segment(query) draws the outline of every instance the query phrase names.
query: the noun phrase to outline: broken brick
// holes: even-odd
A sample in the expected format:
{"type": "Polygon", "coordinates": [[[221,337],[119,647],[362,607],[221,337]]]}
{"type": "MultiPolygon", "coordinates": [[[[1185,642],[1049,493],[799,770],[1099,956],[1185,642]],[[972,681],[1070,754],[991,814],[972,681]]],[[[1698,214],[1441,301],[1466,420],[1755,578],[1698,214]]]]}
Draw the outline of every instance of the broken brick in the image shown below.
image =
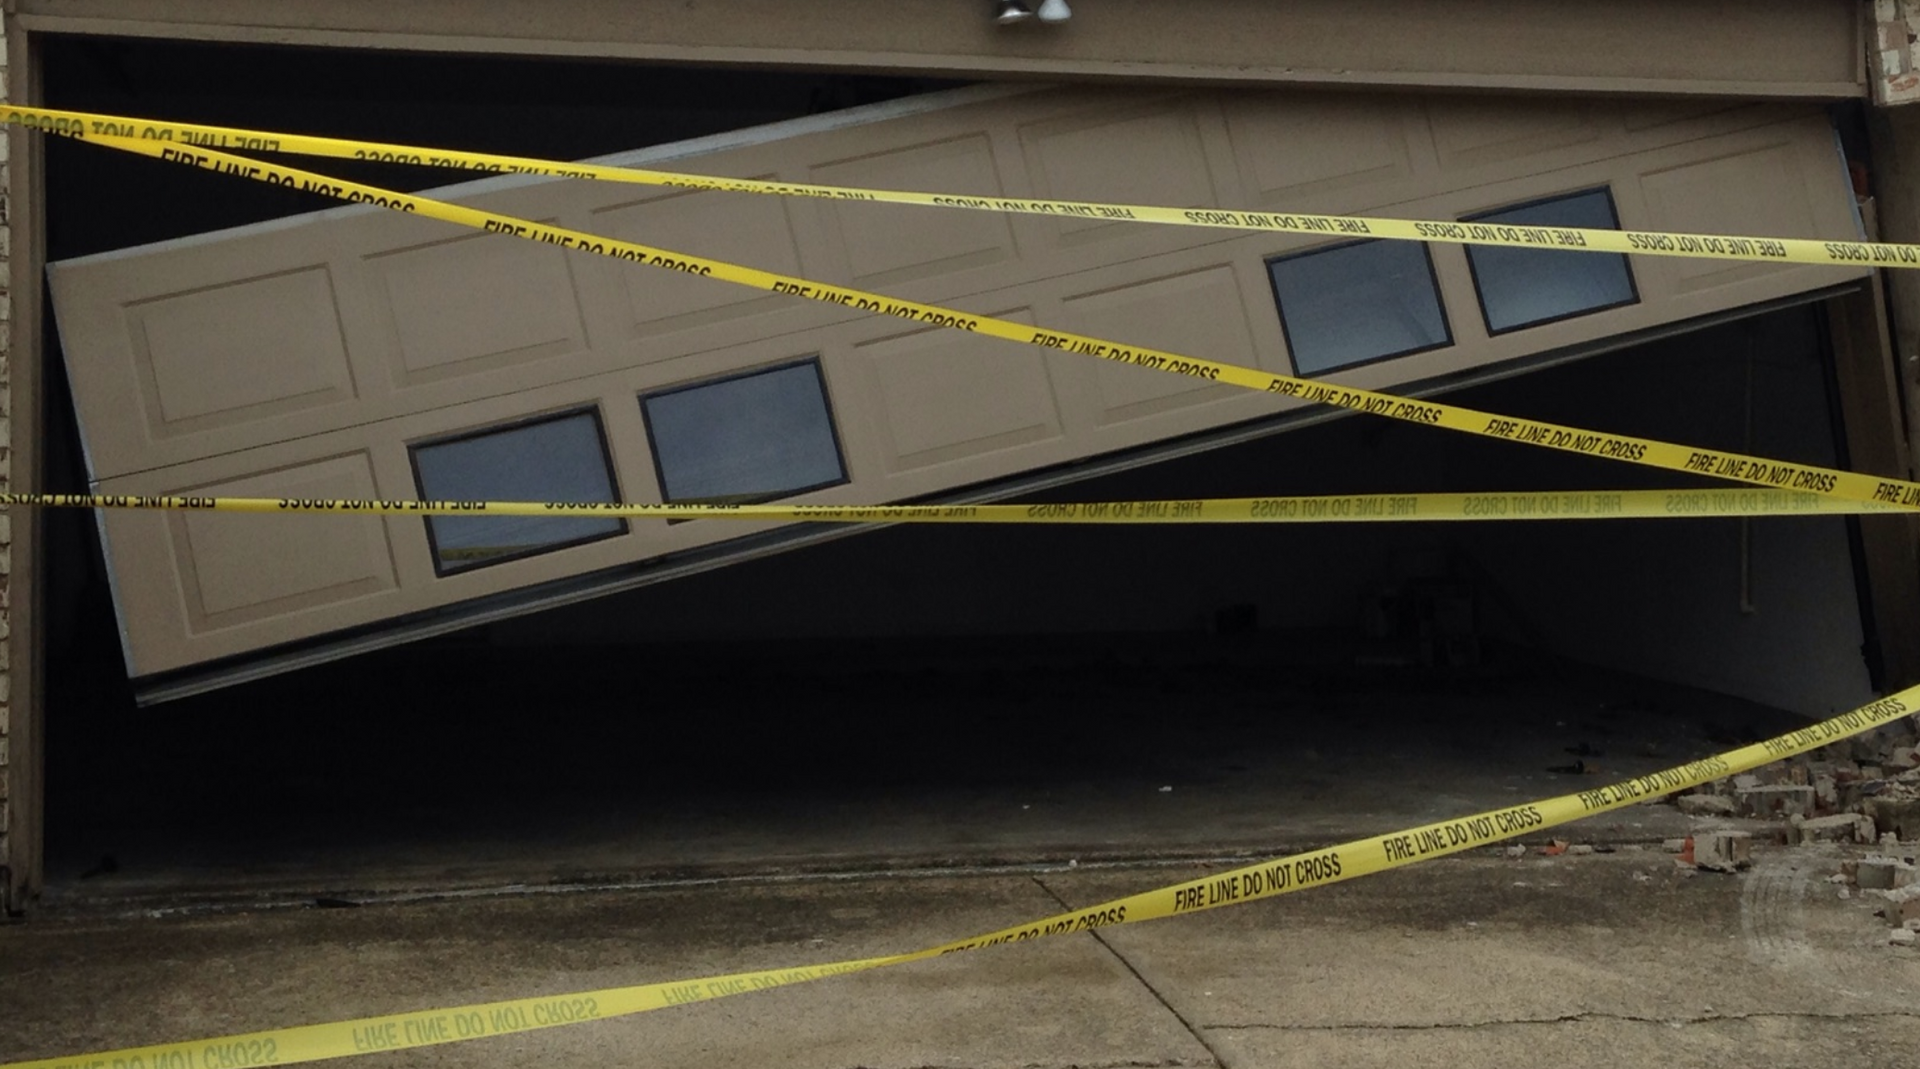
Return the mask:
{"type": "Polygon", "coordinates": [[[1682,813],[1692,816],[1733,816],[1737,810],[1735,802],[1731,799],[1716,795],[1698,794],[1680,796],[1675,803],[1682,813]]]}
{"type": "Polygon", "coordinates": [[[1819,773],[1814,776],[1812,783],[1817,808],[1830,811],[1839,806],[1839,792],[1837,780],[1831,773],[1819,773]]]}
{"type": "Polygon", "coordinates": [[[1874,796],[1864,800],[1863,807],[1866,815],[1871,818],[1880,833],[1895,833],[1902,840],[1920,840],[1920,799],[1874,796]]]}
{"type": "Polygon", "coordinates": [[[1752,837],[1750,833],[1733,831],[1714,831],[1695,837],[1694,862],[1697,868],[1723,872],[1732,872],[1749,867],[1752,863],[1751,852],[1752,837]]]}
{"type": "Polygon", "coordinates": [[[1895,926],[1904,926],[1911,927],[1920,923],[1920,897],[1889,903],[1887,910],[1888,919],[1895,926]]]}
{"type": "Polygon", "coordinates": [[[1877,890],[1890,891],[1904,885],[1903,877],[1912,872],[1914,867],[1898,859],[1883,857],[1870,857],[1860,860],[1855,877],[1858,886],[1863,890],[1877,890]]]}
{"type": "Polygon", "coordinates": [[[1766,818],[1783,818],[1795,815],[1808,816],[1812,813],[1814,801],[1814,789],[1811,785],[1780,784],[1763,786],[1735,793],[1735,801],[1739,812],[1744,815],[1766,818]]]}
{"type": "Polygon", "coordinates": [[[1794,826],[1802,842],[1872,842],[1872,822],[1856,814],[1841,814],[1795,821],[1794,826]]]}

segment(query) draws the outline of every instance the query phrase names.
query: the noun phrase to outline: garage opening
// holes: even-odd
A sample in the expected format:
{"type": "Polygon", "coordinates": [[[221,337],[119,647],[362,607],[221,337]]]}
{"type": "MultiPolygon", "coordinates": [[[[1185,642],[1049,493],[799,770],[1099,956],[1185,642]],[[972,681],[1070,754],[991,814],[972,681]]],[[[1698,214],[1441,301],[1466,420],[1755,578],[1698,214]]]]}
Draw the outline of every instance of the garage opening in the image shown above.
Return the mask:
{"type": "MultiPolygon", "coordinates": [[[[402,890],[520,882],[597,881],[810,864],[969,863],[1273,850],[1352,830],[1569,790],[1591,769],[1634,775],[1870,696],[1851,521],[1836,518],[1284,528],[884,529],[138,709],[90,517],[49,515],[48,895],[402,890]]],[[[565,157],[611,152],[941,88],[912,80],[70,40],[48,46],[49,105],[565,157]],[[284,91],[239,98],[223,80],[245,67],[284,91]],[[497,122],[510,109],[534,109],[551,122],[497,122]]],[[[1823,291],[1734,307],[1637,344],[1590,345],[1517,376],[1452,390],[1450,399],[1492,411],[1841,467],[1823,291]]],[[[1346,417],[1158,460],[1023,495],[1026,500],[1123,500],[1297,493],[1618,489],[1682,484],[1630,467],[1346,417]]],[[[225,185],[56,141],[47,148],[49,259],[64,259],[324,207],[279,190],[225,185]]],[[[79,491],[88,479],[50,336],[50,484],[79,491]]],[[[444,179],[369,166],[337,173],[413,190],[444,179]]]]}
{"type": "MultiPolygon", "coordinates": [[[[567,887],[682,876],[1261,854],[1639,774],[1774,732],[1871,696],[1847,518],[1107,530],[893,528],[138,710],[101,634],[90,670],[59,670],[49,781],[50,902],[357,898],[524,884],[567,887]]],[[[1755,452],[1821,464],[1835,461],[1818,305],[1791,308],[1459,392],[1458,400],[1490,410],[1728,446],[1751,434],[1755,452]]],[[[1030,496],[1035,501],[1449,489],[1590,491],[1671,484],[1616,466],[1352,417],[1030,496]]],[[[1676,810],[1638,810],[1606,836],[1659,837],[1676,810]]]]}

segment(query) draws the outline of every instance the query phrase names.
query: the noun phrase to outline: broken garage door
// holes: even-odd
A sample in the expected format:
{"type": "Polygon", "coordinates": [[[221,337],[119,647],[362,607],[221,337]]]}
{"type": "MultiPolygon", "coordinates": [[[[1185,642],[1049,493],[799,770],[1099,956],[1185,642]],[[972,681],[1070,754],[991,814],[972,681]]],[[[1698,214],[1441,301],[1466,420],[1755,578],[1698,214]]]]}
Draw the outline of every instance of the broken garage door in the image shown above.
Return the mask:
{"type": "MultiPolygon", "coordinates": [[[[95,490],[105,493],[307,497],[868,503],[918,499],[1285,412],[1298,403],[1059,352],[1047,352],[356,207],[53,264],[52,290],[95,490]]],[[[977,88],[915,98],[614,158],[724,175],[955,193],[1841,238],[1858,236],[1852,199],[1825,115],[1803,106],[1211,91],[977,88]]],[[[452,187],[436,195],[524,217],[958,308],[1271,370],[1387,390],[1843,283],[1863,270],[1361,242],[500,177],[452,187]]],[[[118,513],[100,515],[130,674],[143,677],[390,626],[569,583],[576,588],[777,526],[722,522],[118,513]]]]}

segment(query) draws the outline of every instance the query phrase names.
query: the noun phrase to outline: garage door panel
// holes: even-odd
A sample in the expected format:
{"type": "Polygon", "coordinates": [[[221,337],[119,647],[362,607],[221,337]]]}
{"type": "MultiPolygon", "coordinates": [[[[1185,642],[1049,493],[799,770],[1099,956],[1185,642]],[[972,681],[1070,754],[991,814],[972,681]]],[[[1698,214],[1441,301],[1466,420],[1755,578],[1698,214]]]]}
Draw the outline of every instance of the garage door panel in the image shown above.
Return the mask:
{"type": "MultiPolygon", "coordinates": [[[[1071,353],[1022,346],[385,213],[351,209],[56,265],[54,294],[96,487],[108,492],[411,498],[421,495],[410,449],[591,412],[613,493],[631,502],[662,500],[661,458],[707,441],[738,450],[727,477],[800,478],[782,500],[850,504],[931,496],[1298,409],[1301,403],[1071,353]],[[711,398],[762,396],[776,381],[820,389],[806,434],[830,428],[839,465],[785,463],[759,439],[731,446],[719,431],[662,445],[643,395],[712,389],[711,398]]],[[[892,107],[622,157],[642,166],[885,188],[1455,219],[1581,189],[1609,189],[1621,224],[1852,237],[1851,197],[1821,113],[1791,106],[1685,116],[1631,130],[1625,106],[1596,100],[1567,105],[1430,97],[1418,105],[1378,95],[1048,89],[965,91],[907,111],[892,107]]],[[[1280,372],[1291,367],[1268,260],[1349,240],[750,196],[515,178],[458,187],[448,197],[587,231],[1141,346],[1280,372]]],[[[420,518],[114,515],[102,521],[132,674],[142,677],[433,613],[487,612],[552,582],[584,583],[781,526],[769,523],[631,521],[623,532],[449,568],[420,518]]],[[[1387,389],[1856,279],[1862,270],[1631,259],[1639,300],[1503,332],[1488,332],[1464,250],[1440,245],[1430,251],[1449,343],[1328,373],[1334,381],[1387,389]]],[[[714,410],[753,439],[755,411],[714,410]]]]}
{"type": "MultiPolygon", "coordinates": [[[[852,283],[864,287],[882,287],[1008,262],[1017,257],[1011,225],[1007,216],[959,210],[933,211],[900,206],[828,202],[818,206],[832,216],[826,232],[838,236],[836,245],[852,283]]],[[[990,137],[981,132],[928,144],[911,145],[813,167],[813,183],[979,196],[1006,195],[990,137]]]]}
{"type": "Polygon", "coordinates": [[[350,399],[355,395],[333,280],[326,265],[246,279],[218,287],[149,299],[127,308],[128,327],[134,343],[133,358],[146,374],[142,392],[149,433],[158,439],[283,415],[293,411],[350,399]]]}
{"type": "MultiPolygon", "coordinates": [[[[1768,236],[1805,238],[1820,236],[1822,229],[1807,191],[1808,163],[1833,172],[1828,182],[1836,181],[1840,164],[1834,156],[1809,161],[1798,144],[1783,139],[1712,159],[1646,173],[1640,180],[1651,222],[1649,228],[1709,234],[1751,235],[1756,219],[1769,219],[1768,236]],[[1771,181],[1759,184],[1749,179],[1753,174],[1769,174],[1771,181]]],[[[1770,272],[1769,265],[1709,259],[1664,259],[1653,270],[1675,293],[1689,293],[1762,277],[1770,272]]]]}
{"type": "MultiPolygon", "coordinates": [[[[1302,210],[1302,199],[1337,192],[1348,196],[1373,194],[1377,187],[1411,181],[1416,167],[1408,137],[1408,123],[1403,109],[1394,108],[1385,98],[1342,98],[1323,107],[1307,110],[1276,108],[1264,94],[1226,100],[1224,107],[1228,135],[1248,207],[1302,210]],[[1346,150],[1338,153],[1302,152],[1301,145],[1323,144],[1330,140],[1341,140],[1346,150]]],[[[1400,199],[1390,193],[1384,199],[1400,199]]]]}
{"type": "MultiPolygon", "coordinates": [[[[1190,98],[1177,98],[1147,106],[1118,107],[1025,125],[1019,131],[1035,196],[1052,199],[1185,207],[1217,206],[1226,200],[1211,166],[1196,102],[1190,98]]],[[[1143,235],[1136,225],[1075,216],[1032,224],[1047,237],[1047,244],[1062,247],[1143,235]]]]}
{"type": "MultiPolygon", "coordinates": [[[[1209,265],[1175,275],[1135,282],[1069,297],[1062,303],[1068,326],[1076,331],[1237,365],[1258,367],[1262,362],[1254,349],[1239,286],[1229,265],[1209,265]]],[[[1091,363],[1099,406],[1098,423],[1111,424],[1189,406],[1220,402],[1246,393],[1241,389],[1212,385],[1209,381],[1110,361],[1091,363]]]]}
{"type": "MultiPolygon", "coordinates": [[[[596,207],[586,214],[585,230],[633,242],[724,260],[784,274],[806,275],[794,229],[793,205],[783,199],[702,192],[673,192],[596,207]]],[[[745,317],[792,311],[793,301],[734,284],[609,261],[587,265],[590,299],[608,299],[621,337],[646,338],[723,323],[736,323],[745,317]]],[[[641,360],[661,359],[677,354],[674,344],[640,346],[635,355],[641,360]]],[[[776,180],[776,174],[751,175],[761,180],[776,180]]]]}
{"type": "Polygon", "coordinates": [[[355,364],[340,307],[342,288],[336,264],[310,239],[269,246],[259,241],[168,257],[200,261],[193,270],[171,270],[152,262],[103,265],[76,294],[60,264],[48,269],[68,372],[77,396],[103,398],[100,406],[81,406],[80,415],[96,477],[121,474],[196,456],[231,442],[275,437],[292,424],[324,425],[365,398],[366,366],[355,364]]]}
{"type": "Polygon", "coordinates": [[[1595,101],[1489,97],[1476,100],[1442,99],[1430,108],[1432,137],[1441,170],[1461,174],[1523,159],[1536,162],[1546,153],[1595,142],[1604,136],[1601,104],[1595,101]]]}
{"type": "MultiPolygon", "coordinates": [[[[242,649],[284,640],[297,631],[285,622],[310,618],[316,610],[333,609],[335,620],[362,618],[398,593],[398,580],[387,522],[374,516],[111,511],[100,514],[108,545],[116,605],[127,618],[173,618],[180,628],[163,634],[136,636],[155,654],[177,657],[233,646],[230,632],[248,632],[242,649]]],[[[167,494],[261,497],[377,497],[368,456],[360,453],[319,459],[230,479],[163,484],[167,494]]],[[[111,482],[102,489],[109,493],[149,491],[156,484],[145,478],[111,482]]]]}
{"type": "MultiPolygon", "coordinates": [[[[185,511],[168,515],[170,540],[181,575],[189,629],[199,632],[391,589],[395,586],[393,559],[383,520],[373,516],[334,515],[318,517],[287,514],[254,515],[185,511]]],[[[182,488],[182,493],[215,496],[363,499],[377,495],[365,453],[209,486],[182,488]]]]}
{"type": "Polygon", "coordinates": [[[583,352],[587,347],[586,330],[573,275],[574,259],[557,247],[499,240],[477,233],[363,257],[362,271],[371,305],[368,325],[378,334],[396,391],[473,373],[523,365],[583,352]]]}
{"type": "MultiPolygon", "coordinates": [[[[1060,439],[1064,431],[1058,403],[1042,351],[946,330],[929,330],[863,343],[853,353],[874,393],[875,407],[884,414],[882,432],[888,471],[895,473],[923,469],[989,453],[1060,439]]],[[[1034,322],[1030,309],[1015,309],[996,313],[997,317],[1030,324],[1034,322]]]]}

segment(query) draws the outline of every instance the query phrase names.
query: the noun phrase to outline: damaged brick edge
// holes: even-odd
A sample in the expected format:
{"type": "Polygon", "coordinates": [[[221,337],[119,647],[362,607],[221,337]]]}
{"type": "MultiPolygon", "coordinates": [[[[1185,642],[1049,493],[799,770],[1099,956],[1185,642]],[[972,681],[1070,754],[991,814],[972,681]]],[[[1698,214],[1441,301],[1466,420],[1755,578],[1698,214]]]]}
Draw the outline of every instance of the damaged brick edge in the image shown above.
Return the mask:
{"type": "Polygon", "coordinates": [[[1787,846],[1809,841],[1879,843],[1890,834],[1897,841],[1920,841],[1920,717],[1912,717],[1807,754],[1766,765],[1670,798],[1672,803],[1688,816],[1727,818],[1743,817],[1777,821],[1775,840],[1787,846]]]}
{"type": "MultiPolygon", "coordinates": [[[[11,524],[8,516],[0,512],[0,914],[15,903],[8,902],[13,886],[11,870],[11,830],[14,813],[9,794],[11,773],[9,745],[11,699],[9,641],[11,633],[11,524]]],[[[13,452],[11,398],[11,301],[9,268],[11,255],[9,197],[11,164],[8,135],[0,134],[0,492],[12,490],[11,465],[13,452]]],[[[11,98],[7,43],[7,16],[0,12],[0,102],[11,98]]]]}

